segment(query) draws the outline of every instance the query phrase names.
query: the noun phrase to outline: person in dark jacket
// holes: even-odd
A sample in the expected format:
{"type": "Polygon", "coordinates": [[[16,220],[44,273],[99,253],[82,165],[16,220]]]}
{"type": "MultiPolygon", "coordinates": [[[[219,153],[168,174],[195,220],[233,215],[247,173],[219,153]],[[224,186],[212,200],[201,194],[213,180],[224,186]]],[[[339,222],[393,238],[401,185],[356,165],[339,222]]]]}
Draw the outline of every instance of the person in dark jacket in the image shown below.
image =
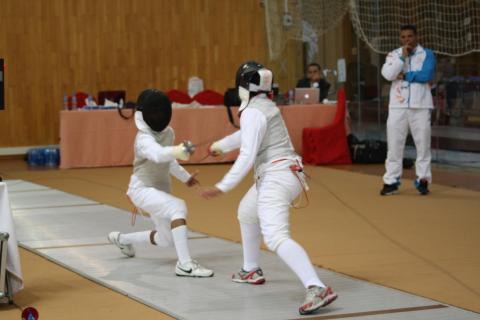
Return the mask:
{"type": "Polygon", "coordinates": [[[326,97],[327,99],[328,92],[330,85],[323,77],[322,70],[321,66],[317,63],[310,63],[307,67],[306,73],[306,77],[299,80],[296,86],[298,88],[319,88],[320,90],[319,98],[319,102],[322,102],[326,97]]]}

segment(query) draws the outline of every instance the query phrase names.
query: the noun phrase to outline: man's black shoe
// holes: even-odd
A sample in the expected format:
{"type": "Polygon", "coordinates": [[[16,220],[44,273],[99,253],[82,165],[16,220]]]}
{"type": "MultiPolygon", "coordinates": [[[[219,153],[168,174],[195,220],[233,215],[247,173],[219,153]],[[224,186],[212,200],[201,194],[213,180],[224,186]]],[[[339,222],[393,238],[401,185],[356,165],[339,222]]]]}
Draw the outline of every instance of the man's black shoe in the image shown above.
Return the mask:
{"type": "Polygon", "coordinates": [[[398,190],[398,184],[396,183],[392,184],[384,184],[384,185],[381,191],[380,190],[380,195],[384,196],[385,195],[391,195],[395,194],[398,190]]]}
{"type": "Polygon", "coordinates": [[[425,195],[429,194],[428,183],[429,182],[425,179],[421,179],[416,181],[416,187],[418,191],[421,195],[425,195]]]}

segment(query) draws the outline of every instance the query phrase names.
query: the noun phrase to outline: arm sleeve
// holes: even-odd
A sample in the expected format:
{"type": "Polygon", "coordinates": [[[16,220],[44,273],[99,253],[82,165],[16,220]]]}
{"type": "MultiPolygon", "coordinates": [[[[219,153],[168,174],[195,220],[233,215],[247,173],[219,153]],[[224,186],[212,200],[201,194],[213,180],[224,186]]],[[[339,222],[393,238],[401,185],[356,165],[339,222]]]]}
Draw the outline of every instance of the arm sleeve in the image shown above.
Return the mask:
{"type": "Polygon", "coordinates": [[[421,71],[413,71],[405,73],[405,80],[409,82],[425,83],[433,80],[436,64],[436,60],[434,55],[431,50],[425,49],[426,55],[425,59],[423,63],[421,71]]]}
{"type": "Polygon", "coordinates": [[[170,174],[182,182],[185,183],[189,180],[191,176],[189,172],[182,167],[176,160],[174,160],[170,162],[170,174]]]}
{"type": "Polygon", "coordinates": [[[241,118],[241,140],[240,153],[234,164],[229,171],[220,182],[215,186],[223,192],[227,192],[234,188],[245,176],[249,172],[253,165],[257,153],[266,131],[267,127],[267,121],[264,115],[258,110],[248,108],[243,111],[241,118]]]}
{"type": "Polygon", "coordinates": [[[297,88],[306,88],[310,87],[310,82],[307,78],[303,78],[299,80],[298,81],[296,87],[297,88]]]}
{"type": "Polygon", "coordinates": [[[227,153],[239,148],[240,148],[241,142],[241,132],[242,131],[238,130],[237,131],[230,135],[225,137],[217,142],[222,151],[222,152],[227,153]]]}
{"type": "Polygon", "coordinates": [[[400,73],[402,70],[404,64],[404,60],[397,52],[393,51],[394,52],[391,52],[387,55],[386,60],[383,66],[381,71],[382,75],[386,80],[390,81],[394,81],[400,73]]]}
{"type": "Polygon", "coordinates": [[[156,163],[164,163],[169,162],[176,159],[175,158],[172,151],[172,147],[164,147],[157,143],[153,137],[146,134],[142,134],[137,137],[135,144],[135,149],[137,153],[140,157],[145,158],[156,163]]]}
{"type": "Polygon", "coordinates": [[[320,92],[319,101],[322,102],[326,97],[327,99],[329,89],[331,85],[327,81],[323,81],[321,86],[320,87],[320,92]]]}

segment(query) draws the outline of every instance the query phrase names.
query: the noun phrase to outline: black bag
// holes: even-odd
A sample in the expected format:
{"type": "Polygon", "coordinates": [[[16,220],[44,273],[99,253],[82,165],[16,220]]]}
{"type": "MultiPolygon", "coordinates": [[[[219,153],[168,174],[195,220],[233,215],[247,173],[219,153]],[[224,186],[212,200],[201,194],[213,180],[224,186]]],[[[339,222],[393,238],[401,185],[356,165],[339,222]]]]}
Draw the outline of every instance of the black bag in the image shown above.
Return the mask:
{"type": "Polygon", "coordinates": [[[387,155],[387,143],[383,141],[379,140],[365,140],[361,141],[357,139],[354,135],[349,135],[348,140],[351,158],[353,163],[384,163],[387,155]]]}

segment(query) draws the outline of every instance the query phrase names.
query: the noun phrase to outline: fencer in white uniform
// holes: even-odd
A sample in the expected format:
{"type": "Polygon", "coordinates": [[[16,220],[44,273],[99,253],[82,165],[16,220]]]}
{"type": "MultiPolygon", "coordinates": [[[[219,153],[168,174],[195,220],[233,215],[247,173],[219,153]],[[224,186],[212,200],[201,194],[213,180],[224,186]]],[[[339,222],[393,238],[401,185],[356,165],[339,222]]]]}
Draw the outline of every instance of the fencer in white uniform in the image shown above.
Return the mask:
{"type": "Polygon", "coordinates": [[[415,26],[407,25],[401,27],[400,36],[401,47],[391,52],[387,56],[381,72],[385,79],[392,82],[390,90],[389,105],[389,111],[387,123],[387,137],[388,151],[385,165],[386,171],[383,177],[384,185],[380,193],[382,195],[390,195],[396,193],[400,184],[404,149],[407,136],[410,129],[416,148],[417,156],[415,164],[416,168],[416,176],[415,185],[420,194],[425,195],[429,193],[428,184],[432,182],[431,165],[431,112],[433,108],[433,102],[430,83],[433,79],[435,68],[435,57],[432,51],[421,46],[417,42],[415,26]]]}
{"type": "Polygon", "coordinates": [[[279,109],[267,96],[272,86],[272,72],[257,62],[251,61],[241,65],[237,73],[237,89],[241,100],[240,113],[240,130],[212,144],[209,149],[213,155],[229,152],[240,147],[240,153],[232,167],[222,180],[213,187],[205,188],[201,194],[208,199],[232,190],[254,166],[255,182],[240,202],[238,213],[241,230],[244,262],[241,270],[233,275],[232,281],[254,284],[261,284],[266,281],[259,265],[260,244],[262,234],[266,246],[281,258],[301,280],[307,291],[305,301],[298,310],[302,314],[312,313],[334,301],[337,297],[333,290],[321,282],[307,254],[301,246],[291,238],[289,223],[289,207],[302,190],[304,182],[301,159],[295,152],[279,109]]]}
{"type": "Polygon", "coordinates": [[[190,257],[187,239],[187,228],[186,224],[187,208],[184,201],[170,194],[170,175],[172,175],[190,187],[198,183],[194,175],[190,175],[175,159],[188,160],[191,151],[184,143],[172,147],[175,138],[173,129],[168,126],[172,113],[171,103],[166,95],[155,89],[147,89],[140,94],[137,103],[137,110],[135,114],[135,123],[138,130],[134,145],[134,156],[133,171],[128,188],[127,195],[137,209],[149,214],[155,226],[154,230],[123,234],[117,231],[111,232],[108,236],[109,241],[117,246],[125,256],[131,257],[135,255],[134,244],[150,244],[162,247],[175,246],[178,259],[175,269],[175,275],[193,277],[213,277],[213,271],[202,266],[190,257]]]}

